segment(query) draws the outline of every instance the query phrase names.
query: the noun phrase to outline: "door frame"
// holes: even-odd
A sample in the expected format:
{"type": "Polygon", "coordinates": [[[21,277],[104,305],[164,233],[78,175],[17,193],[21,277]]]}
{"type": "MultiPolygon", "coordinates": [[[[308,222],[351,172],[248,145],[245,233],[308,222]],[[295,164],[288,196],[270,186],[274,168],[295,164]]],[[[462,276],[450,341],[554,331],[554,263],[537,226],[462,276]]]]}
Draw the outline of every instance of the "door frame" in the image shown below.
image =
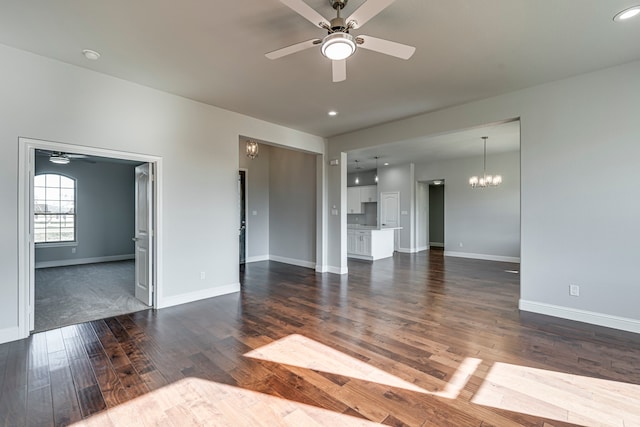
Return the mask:
{"type": "Polygon", "coordinates": [[[50,141],[22,137],[18,137],[18,164],[18,326],[20,338],[27,338],[33,329],[32,321],[33,317],[35,297],[34,293],[35,289],[35,245],[32,238],[33,232],[33,202],[31,194],[35,165],[35,149],[41,149],[81,154],[144,162],[152,164],[155,172],[155,181],[153,189],[153,195],[154,223],[153,256],[151,260],[153,264],[153,283],[154,287],[152,308],[158,307],[163,285],[162,218],[163,170],[161,157],[157,156],[50,141]]]}
{"type": "MultiPolygon", "coordinates": [[[[385,191],[380,193],[379,197],[379,212],[378,221],[380,225],[380,228],[385,228],[382,225],[382,217],[381,213],[383,212],[383,194],[395,194],[397,197],[397,211],[396,215],[397,219],[397,227],[401,227],[400,204],[400,191],[385,191]]],[[[394,250],[397,251],[399,250],[400,242],[399,230],[397,228],[394,232],[394,250]]]]}

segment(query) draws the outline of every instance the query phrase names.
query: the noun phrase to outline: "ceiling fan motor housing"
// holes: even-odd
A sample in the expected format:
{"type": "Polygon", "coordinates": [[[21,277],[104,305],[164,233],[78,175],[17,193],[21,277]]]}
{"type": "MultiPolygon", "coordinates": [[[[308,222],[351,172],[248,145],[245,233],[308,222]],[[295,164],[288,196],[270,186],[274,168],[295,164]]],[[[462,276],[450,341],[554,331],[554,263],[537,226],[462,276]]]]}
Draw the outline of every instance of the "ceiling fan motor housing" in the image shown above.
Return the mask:
{"type": "Polygon", "coordinates": [[[331,5],[335,10],[342,9],[347,5],[348,1],[349,0],[329,0],[329,1],[331,5]]]}

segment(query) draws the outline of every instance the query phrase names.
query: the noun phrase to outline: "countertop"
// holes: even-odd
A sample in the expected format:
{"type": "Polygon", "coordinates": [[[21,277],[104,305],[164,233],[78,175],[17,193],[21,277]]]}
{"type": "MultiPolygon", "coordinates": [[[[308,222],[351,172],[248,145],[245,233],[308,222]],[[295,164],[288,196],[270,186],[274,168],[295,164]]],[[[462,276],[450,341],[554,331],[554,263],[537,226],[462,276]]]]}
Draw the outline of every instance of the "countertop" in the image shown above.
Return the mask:
{"type": "Polygon", "coordinates": [[[402,229],[402,227],[384,227],[374,226],[355,224],[347,224],[347,228],[349,229],[360,230],[370,230],[374,231],[381,230],[389,230],[402,229]]]}

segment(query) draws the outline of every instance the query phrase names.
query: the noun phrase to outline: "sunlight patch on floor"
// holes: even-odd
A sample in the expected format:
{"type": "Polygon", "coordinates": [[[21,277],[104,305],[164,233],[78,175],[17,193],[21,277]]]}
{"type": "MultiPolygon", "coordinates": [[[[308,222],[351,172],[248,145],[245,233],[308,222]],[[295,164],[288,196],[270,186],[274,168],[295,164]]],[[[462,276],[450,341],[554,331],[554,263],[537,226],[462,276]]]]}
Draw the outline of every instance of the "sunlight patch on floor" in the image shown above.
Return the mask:
{"type": "Polygon", "coordinates": [[[425,394],[440,396],[452,399],[456,398],[480,363],[480,359],[467,358],[463,361],[455,374],[442,391],[429,391],[416,385],[368,364],[309,338],[297,334],[293,334],[244,354],[243,356],[297,367],[334,374],[365,381],[425,394]]]}
{"type": "Polygon", "coordinates": [[[366,420],[249,390],[195,378],[186,378],[138,398],[90,417],[72,425],[76,427],[163,425],[188,426],[195,425],[234,426],[310,426],[324,426],[367,427],[381,425],[366,420]]]}
{"type": "Polygon", "coordinates": [[[472,399],[473,403],[581,425],[616,426],[640,426],[640,385],[605,380],[503,363],[494,363],[479,390],[472,399]]]}

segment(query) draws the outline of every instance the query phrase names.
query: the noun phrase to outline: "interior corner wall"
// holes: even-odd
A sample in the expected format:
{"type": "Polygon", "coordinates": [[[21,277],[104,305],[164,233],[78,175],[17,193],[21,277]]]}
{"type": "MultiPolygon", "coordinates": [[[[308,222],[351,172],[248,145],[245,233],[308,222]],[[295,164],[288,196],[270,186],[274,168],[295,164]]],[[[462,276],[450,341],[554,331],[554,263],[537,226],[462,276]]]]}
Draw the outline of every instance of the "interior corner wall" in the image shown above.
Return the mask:
{"type": "Polygon", "coordinates": [[[89,259],[101,259],[117,257],[118,259],[133,258],[134,250],[135,205],[135,165],[106,162],[89,163],[82,160],[72,160],[67,166],[50,163],[46,157],[36,156],[35,174],[48,173],[57,173],[76,179],[76,238],[75,253],[67,246],[36,247],[35,252],[36,268],[43,266],[69,265],[89,259]]]}
{"type": "MultiPolygon", "coordinates": [[[[637,174],[640,151],[638,123],[638,101],[640,97],[640,60],[406,119],[334,137],[329,140],[328,157],[333,159],[341,152],[496,123],[520,117],[521,129],[521,307],[527,310],[640,332],[640,313],[637,306],[640,299],[637,266],[638,242],[640,238],[640,199],[637,195],[637,174]],[[569,296],[569,284],[579,284],[580,297],[569,296]]],[[[343,249],[341,227],[329,222],[329,263],[340,265],[343,249]]],[[[338,171],[330,170],[328,194],[328,205],[339,204],[346,179],[340,179],[338,171]]]]}
{"type": "Polygon", "coordinates": [[[247,244],[246,262],[269,259],[269,247],[270,233],[269,229],[270,207],[269,203],[270,191],[269,179],[270,171],[270,153],[273,148],[265,144],[260,144],[258,157],[250,160],[246,155],[246,142],[242,139],[239,144],[239,168],[247,170],[246,183],[246,232],[247,244]]]}
{"type": "Polygon", "coordinates": [[[270,156],[269,191],[269,229],[269,250],[271,259],[315,268],[316,256],[316,156],[307,153],[275,147],[271,147],[270,156]]]}
{"type": "Polygon", "coordinates": [[[416,165],[416,179],[420,181],[439,179],[445,179],[444,192],[444,238],[445,250],[464,256],[494,258],[520,258],[520,151],[507,152],[509,153],[489,154],[491,172],[502,174],[503,182],[500,186],[492,188],[471,188],[468,183],[469,177],[476,174],[483,161],[482,156],[454,159],[440,162],[416,165]]]}

